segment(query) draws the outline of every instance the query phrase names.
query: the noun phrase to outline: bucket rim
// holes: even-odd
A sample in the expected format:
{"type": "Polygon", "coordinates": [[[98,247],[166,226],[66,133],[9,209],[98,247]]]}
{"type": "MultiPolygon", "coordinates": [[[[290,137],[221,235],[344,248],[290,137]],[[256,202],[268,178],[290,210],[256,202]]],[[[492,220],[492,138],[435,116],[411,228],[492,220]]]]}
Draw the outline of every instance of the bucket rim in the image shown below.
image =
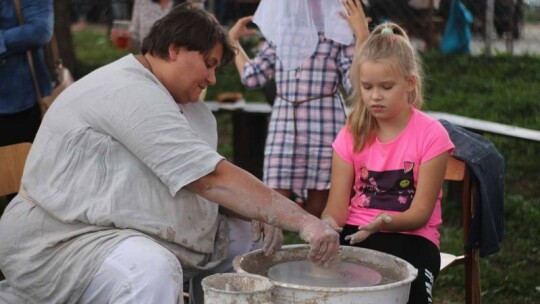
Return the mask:
{"type": "Polygon", "coordinates": [[[253,274],[245,272],[235,272],[231,273],[218,273],[210,275],[204,278],[201,282],[202,287],[204,291],[209,290],[215,292],[230,294],[238,294],[249,295],[272,292],[275,289],[276,285],[273,281],[266,277],[261,275],[253,274]],[[265,288],[249,291],[244,291],[226,290],[207,285],[208,281],[214,279],[218,277],[231,277],[239,275],[243,277],[249,277],[264,281],[269,284],[265,288]]]}

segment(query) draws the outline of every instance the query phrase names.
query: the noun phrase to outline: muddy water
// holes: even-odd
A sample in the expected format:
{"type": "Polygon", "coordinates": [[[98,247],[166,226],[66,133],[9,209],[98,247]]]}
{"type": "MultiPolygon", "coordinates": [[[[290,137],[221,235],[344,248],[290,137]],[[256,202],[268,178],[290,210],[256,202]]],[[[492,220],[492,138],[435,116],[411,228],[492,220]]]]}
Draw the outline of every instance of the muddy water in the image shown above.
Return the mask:
{"type": "MultiPolygon", "coordinates": [[[[355,268],[369,269],[380,275],[380,282],[374,285],[359,287],[347,287],[343,281],[336,287],[316,286],[311,282],[292,283],[279,281],[272,278],[272,269],[282,264],[285,268],[290,267],[290,262],[310,263],[307,258],[309,251],[309,245],[286,245],[279,251],[268,257],[263,254],[262,250],[258,250],[236,257],[233,262],[234,269],[240,273],[250,273],[265,276],[275,284],[273,304],[325,304],[388,303],[403,304],[407,303],[411,283],[417,275],[417,270],[410,264],[396,257],[384,253],[357,247],[341,246],[337,261],[343,263],[353,264],[355,268]]],[[[347,274],[340,273],[340,268],[334,269],[307,269],[308,276],[322,278],[326,286],[328,277],[347,276],[347,274]]],[[[293,270],[293,276],[304,277],[293,270]]],[[[288,268],[277,272],[287,272],[288,268]]],[[[284,281],[291,280],[285,277],[284,281]]]]}
{"type": "MultiPolygon", "coordinates": [[[[373,285],[385,285],[403,280],[408,277],[407,269],[395,261],[391,260],[386,254],[375,254],[366,256],[365,253],[377,253],[374,251],[360,248],[352,249],[348,248],[340,253],[339,258],[342,264],[344,263],[349,266],[352,264],[354,268],[366,270],[366,268],[372,270],[381,276],[380,281],[373,285]]],[[[305,247],[299,246],[276,252],[273,256],[267,257],[260,251],[251,252],[244,257],[237,259],[235,269],[242,269],[247,272],[256,274],[268,277],[276,283],[295,284],[291,282],[287,283],[288,279],[278,280],[269,277],[269,270],[281,264],[288,264],[289,262],[310,263],[307,258],[309,247],[305,247]]],[[[318,286],[310,284],[297,284],[307,286],[318,286]]],[[[336,287],[351,287],[349,286],[333,286],[336,287]]],[[[374,286],[372,285],[363,285],[366,286],[374,286]]]]}
{"type": "Polygon", "coordinates": [[[380,273],[368,267],[353,263],[341,262],[326,267],[318,266],[306,260],[294,261],[282,263],[272,266],[268,271],[268,276],[271,280],[286,283],[310,286],[327,287],[363,287],[376,285],[381,282],[382,277],[380,273]]]}

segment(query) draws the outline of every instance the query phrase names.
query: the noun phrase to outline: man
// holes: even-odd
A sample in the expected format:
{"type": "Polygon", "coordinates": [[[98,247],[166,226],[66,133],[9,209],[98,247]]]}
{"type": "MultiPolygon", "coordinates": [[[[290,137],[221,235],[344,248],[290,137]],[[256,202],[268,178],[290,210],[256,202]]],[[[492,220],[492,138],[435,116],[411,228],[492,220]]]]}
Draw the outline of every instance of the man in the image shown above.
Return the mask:
{"type": "Polygon", "coordinates": [[[281,246],[280,228],[297,232],[313,247],[309,257],[316,263],[329,262],[338,252],[338,234],[327,225],[266,186],[252,175],[228,162],[215,151],[217,136],[215,119],[205,104],[197,100],[202,90],[216,82],[215,69],[233,58],[234,52],[217,20],[202,9],[181,4],[156,23],[143,43],[141,56],[128,55],[80,79],[58,98],[45,117],[27,160],[20,193],[11,201],[0,222],[0,267],[8,279],[0,284],[0,300],[9,299],[17,303],[171,303],[182,303],[182,282],[230,268],[230,259],[244,240],[228,241],[234,237],[234,227],[229,231],[229,218],[235,214],[256,220],[254,225],[265,237],[263,249],[270,253],[281,246]]]}

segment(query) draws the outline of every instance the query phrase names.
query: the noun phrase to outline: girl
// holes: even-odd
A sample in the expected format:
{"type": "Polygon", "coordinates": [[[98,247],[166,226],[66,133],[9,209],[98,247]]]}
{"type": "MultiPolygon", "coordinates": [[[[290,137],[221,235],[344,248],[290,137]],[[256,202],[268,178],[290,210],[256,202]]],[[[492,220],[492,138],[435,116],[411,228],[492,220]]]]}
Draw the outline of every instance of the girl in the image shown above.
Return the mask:
{"type": "Polygon", "coordinates": [[[391,22],[377,26],[356,54],[351,69],[354,107],[345,127],[341,130],[333,144],[334,148],[330,194],[322,219],[341,232],[341,245],[349,244],[381,251],[397,256],[409,262],[418,269],[418,276],[411,286],[409,303],[431,303],[431,289],[439,270],[440,260],[438,226],[442,223],[440,205],[441,191],[447,160],[454,147],[446,131],[438,121],[419,111],[423,103],[421,75],[417,55],[408,37],[402,28],[391,22]]]}
{"type": "Polygon", "coordinates": [[[350,90],[349,72],[355,48],[354,33],[357,45],[364,41],[368,34],[365,17],[359,0],[346,0],[343,5],[339,0],[261,0],[254,17],[242,17],[229,31],[230,40],[240,49],[235,58],[236,66],[241,76],[243,84],[250,88],[263,87],[268,80],[275,79],[277,92],[269,127],[265,151],[264,178],[265,183],[283,195],[289,197],[293,190],[307,191],[307,199],[304,206],[307,211],[316,216],[320,216],[327,201],[330,184],[330,171],[332,160],[332,143],[339,130],[345,122],[346,116],[342,101],[342,97],[338,89],[340,85],[350,90]],[[265,45],[257,56],[250,60],[242,49],[239,40],[243,36],[258,34],[255,30],[246,28],[251,21],[255,22],[269,43],[265,45]]]}

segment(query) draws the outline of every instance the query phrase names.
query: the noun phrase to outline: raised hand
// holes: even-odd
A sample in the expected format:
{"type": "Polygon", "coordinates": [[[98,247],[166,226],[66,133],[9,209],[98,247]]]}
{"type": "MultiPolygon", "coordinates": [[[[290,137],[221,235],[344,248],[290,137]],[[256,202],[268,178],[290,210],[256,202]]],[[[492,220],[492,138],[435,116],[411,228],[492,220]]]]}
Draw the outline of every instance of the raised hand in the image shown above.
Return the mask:
{"type": "Polygon", "coordinates": [[[368,24],[369,20],[365,16],[360,0],[343,0],[342,2],[345,8],[346,8],[347,14],[341,12],[340,15],[347,21],[353,32],[356,38],[356,45],[359,46],[368,37],[369,33],[368,24]]]}
{"type": "Polygon", "coordinates": [[[228,33],[229,37],[232,42],[238,42],[242,37],[249,36],[258,35],[258,31],[254,29],[250,29],[246,26],[253,20],[253,16],[249,16],[241,18],[230,28],[230,29],[228,33]]]}

